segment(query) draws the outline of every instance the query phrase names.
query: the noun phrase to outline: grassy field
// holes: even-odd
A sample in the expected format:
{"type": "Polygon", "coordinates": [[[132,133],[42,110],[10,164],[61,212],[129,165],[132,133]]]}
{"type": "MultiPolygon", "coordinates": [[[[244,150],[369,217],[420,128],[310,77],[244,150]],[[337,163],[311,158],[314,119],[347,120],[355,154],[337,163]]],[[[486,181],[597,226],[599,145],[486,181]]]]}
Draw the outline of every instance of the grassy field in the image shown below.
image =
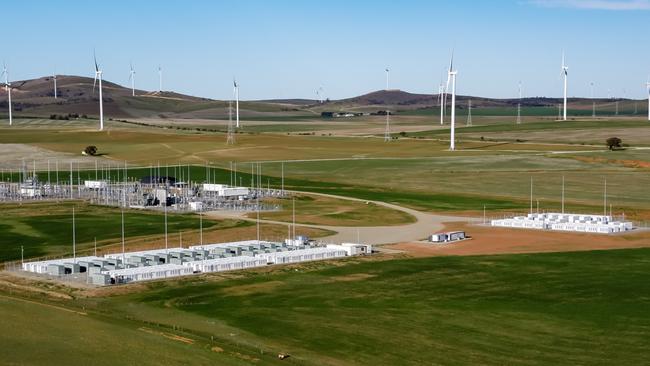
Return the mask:
{"type": "Polygon", "coordinates": [[[12,314],[4,319],[0,327],[3,331],[0,340],[2,344],[3,364],[19,364],[42,365],[91,363],[95,365],[135,364],[150,365],[185,365],[189,363],[197,365],[217,364],[222,365],[245,365],[251,363],[216,352],[204,351],[194,352],[192,345],[179,336],[175,339],[169,334],[158,330],[154,331],[115,319],[108,321],[69,311],[64,308],[44,305],[37,302],[28,302],[0,296],[0,311],[4,314],[12,314]],[[34,352],[34,345],[38,345],[38,352],[34,352]],[[118,350],[120,351],[107,353],[107,350],[118,350]]]}
{"type": "MultiPolygon", "coordinates": [[[[24,246],[24,258],[67,255],[72,255],[72,208],[75,208],[76,243],[77,253],[91,253],[94,249],[94,241],[96,237],[99,250],[106,246],[114,245],[121,241],[121,213],[119,209],[103,206],[90,205],[83,202],[45,202],[47,203],[2,204],[3,218],[0,227],[3,233],[0,237],[0,261],[15,260],[21,257],[20,246],[24,246]]],[[[140,237],[159,236],[164,233],[164,219],[161,213],[138,210],[126,210],[125,215],[125,237],[130,240],[140,237]]],[[[196,231],[199,227],[198,216],[191,214],[177,214],[169,213],[168,218],[168,232],[175,236],[181,231],[196,231]]],[[[205,219],[203,225],[206,230],[224,229],[252,225],[243,221],[231,220],[218,220],[205,219]]]]}
{"type": "MultiPolygon", "coordinates": [[[[350,201],[313,195],[297,194],[295,200],[296,222],[305,224],[347,226],[379,226],[402,225],[414,222],[415,218],[406,213],[374,204],[355,201],[350,201]]],[[[293,202],[291,198],[267,200],[271,203],[276,203],[282,206],[283,210],[274,212],[263,212],[260,217],[268,220],[292,222],[293,202]]],[[[248,214],[249,217],[254,218],[256,214],[248,214]]]]}
{"type": "MultiPolygon", "coordinates": [[[[203,364],[218,357],[237,357],[237,361],[272,363],[277,352],[290,352],[289,364],[324,365],[518,364],[529,365],[565,364],[570,365],[647,364],[650,358],[645,346],[650,330],[650,317],[647,311],[650,288],[645,274],[650,270],[650,249],[566,253],[380,260],[349,260],[345,262],[313,263],[276,268],[272,271],[261,270],[197,277],[125,287],[109,296],[100,292],[88,297],[72,293],[73,300],[40,300],[71,310],[82,310],[88,315],[61,314],[45,307],[18,305],[13,301],[0,300],[0,308],[16,315],[0,324],[1,344],[16,344],[4,353],[4,361],[38,360],[39,355],[20,345],[38,339],[40,348],[51,352],[62,351],[85,344],[88,351],[75,354],[74,359],[80,362],[96,357],[97,343],[111,345],[114,339],[134,338],[123,354],[115,356],[118,361],[131,354],[136,345],[144,347],[143,354],[128,356],[145,364],[174,363],[183,356],[188,364],[203,364]],[[100,334],[84,340],[79,329],[100,334]],[[13,327],[25,328],[16,337],[13,327]],[[160,358],[147,356],[160,349],[160,358]],[[214,344],[222,351],[217,353],[210,350],[214,344]],[[35,327],[19,327],[28,322],[35,327]]],[[[30,296],[17,289],[14,296],[30,296]]]]}
{"type": "MultiPolygon", "coordinates": [[[[57,354],[61,363],[131,364],[273,364],[330,365],[512,364],[533,365],[562,364],[650,364],[646,344],[650,331],[649,298],[650,249],[569,253],[427,258],[388,257],[358,258],[202,276],[103,289],[81,290],[0,275],[0,310],[7,318],[0,325],[3,363],[47,364],[57,354]],[[280,351],[293,355],[286,361],[276,360],[280,351]]],[[[159,173],[185,180],[251,185],[251,162],[262,162],[262,185],[279,188],[284,170],[284,188],[390,202],[428,211],[499,211],[525,211],[529,206],[531,177],[534,183],[533,200],[544,210],[558,210],[563,176],[566,186],[567,211],[602,212],[604,179],[614,213],[649,220],[650,150],[634,149],[650,141],[646,123],[634,120],[552,122],[541,114],[516,127],[509,116],[477,116],[474,127],[458,128],[460,152],[447,152],[448,126],[428,128],[426,116],[400,116],[394,131],[414,127],[405,137],[388,144],[375,137],[303,136],[283,134],[238,134],[236,145],[226,145],[223,133],[113,125],[107,132],[94,132],[90,120],[55,128],[47,121],[27,121],[15,129],[0,128],[0,143],[23,143],[58,152],[78,155],[85,145],[97,145],[103,155],[98,176],[123,181],[123,169],[100,170],[129,162],[128,179],[159,173]],[[600,140],[615,132],[634,146],[626,150],[608,153],[600,140]],[[181,162],[169,168],[133,167],[181,162]],[[227,170],[236,161],[237,173],[227,170]]],[[[39,203],[27,205],[2,205],[0,260],[19,259],[22,244],[28,257],[71,253],[71,206],[77,205],[77,243],[80,250],[90,251],[96,235],[101,248],[115,248],[120,239],[120,217],[117,209],[74,203],[39,203]]],[[[297,222],[342,225],[407,222],[412,218],[373,206],[301,195],[296,202],[297,222]]],[[[154,244],[160,248],[163,228],[160,213],[129,211],[125,219],[129,249],[154,244]]],[[[206,241],[217,242],[254,238],[255,226],[239,220],[205,220],[206,241]]],[[[170,215],[171,241],[197,242],[198,220],[195,215],[170,215]]],[[[262,225],[262,239],[277,239],[286,236],[286,225],[262,225]]],[[[264,214],[263,218],[290,221],[290,202],[283,201],[284,211],[264,214]]],[[[322,231],[300,228],[299,234],[315,237],[329,234],[322,231]]],[[[79,179],[95,178],[95,170],[81,170],[79,179]]],[[[2,179],[19,179],[2,171],[2,179]]],[[[180,105],[173,111],[192,114],[180,105]]],[[[297,115],[291,123],[307,124],[297,115]]],[[[40,179],[47,179],[40,163],[40,179]]],[[[360,120],[366,129],[372,121],[360,120]]]]}

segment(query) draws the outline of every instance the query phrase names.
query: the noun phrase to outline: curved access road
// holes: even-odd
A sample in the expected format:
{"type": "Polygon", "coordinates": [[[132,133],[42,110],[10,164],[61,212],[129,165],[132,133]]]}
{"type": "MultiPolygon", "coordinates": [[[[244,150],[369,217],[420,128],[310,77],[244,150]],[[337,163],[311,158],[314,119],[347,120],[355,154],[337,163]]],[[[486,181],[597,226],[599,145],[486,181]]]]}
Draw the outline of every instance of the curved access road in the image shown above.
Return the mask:
{"type": "MultiPolygon", "coordinates": [[[[373,201],[328,194],[297,191],[291,193],[301,193],[359,202],[369,202],[392,209],[404,212],[416,218],[414,223],[406,224],[399,226],[338,226],[303,224],[296,223],[296,227],[312,227],[337,232],[321,239],[335,243],[348,242],[361,242],[371,244],[387,244],[416,241],[424,239],[433,233],[442,230],[444,222],[461,222],[470,220],[470,218],[464,217],[450,216],[427,213],[397,205],[380,201],[373,201]]],[[[257,220],[245,217],[246,212],[232,212],[212,211],[207,214],[217,217],[235,218],[252,221],[257,220]]],[[[259,222],[283,225],[290,225],[291,223],[269,220],[261,220],[259,222]]]]}

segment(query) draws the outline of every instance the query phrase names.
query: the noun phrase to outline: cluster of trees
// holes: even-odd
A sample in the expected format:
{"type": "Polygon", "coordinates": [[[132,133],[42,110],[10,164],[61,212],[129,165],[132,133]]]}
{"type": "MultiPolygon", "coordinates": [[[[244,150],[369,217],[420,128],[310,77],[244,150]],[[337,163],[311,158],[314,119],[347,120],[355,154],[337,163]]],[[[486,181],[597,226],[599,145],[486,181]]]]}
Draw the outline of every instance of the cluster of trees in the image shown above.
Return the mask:
{"type": "Polygon", "coordinates": [[[95,156],[97,153],[97,147],[93,145],[89,145],[91,146],[88,146],[84,149],[83,154],[86,155],[95,156]]]}
{"type": "Polygon", "coordinates": [[[67,115],[65,114],[51,114],[49,118],[49,119],[54,120],[66,120],[82,118],[87,118],[87,115],[81,115],[81,116],[77,113],[68,113],[67,115]]]}
{"type": "Polygon", "coordinates": [[[622,148],[622,141],[620,138],[616,137],[611,137],[606,140],[606,144],[609,150],[614,150],[622,148]]]}

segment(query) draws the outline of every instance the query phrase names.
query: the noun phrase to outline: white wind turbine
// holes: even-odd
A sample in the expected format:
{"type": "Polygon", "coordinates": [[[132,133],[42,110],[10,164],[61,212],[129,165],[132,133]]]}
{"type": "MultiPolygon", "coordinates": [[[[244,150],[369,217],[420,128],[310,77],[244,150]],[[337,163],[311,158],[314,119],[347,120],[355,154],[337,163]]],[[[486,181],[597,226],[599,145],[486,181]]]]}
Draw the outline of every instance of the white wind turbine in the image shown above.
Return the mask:
{"type": "Polygon", "coordinates": [[[646,81],[646,86],[648,94],[648,119],[650,122],[650,78],[649,76],[647,83],[646,81]]]}
{"type": "Polygon", "coordinates": [[[522,90],[522,84],[520,80],[518,86],[519,98],[517,106],[517,113],[516,124],[521,124],[521,110],[522,90]]]}
{"type": "Polygon", "coordinates": [[[58,98],[57,87],[57,78],[56,71],[53,75],[54,93],[54,98],[56,99],[58,98]]]}
{"type": "Polygon", "coordinates": [[[236,119],[236,128],[240,128],[239,107],[239,85],[236,80],[236,79],[233,78],[233,92],[235,99],[236,119]]]}
{"type": "Polygon", "coordinates": [[[162,78],[162,69],[160,65],[158,66],[159,82],[159,93],[161,93],[163,89],[162,78]]]}
{"type": "Polygon", "coordinates": [[[131,62],[130,67],[130,73],[129,78],[131,82],[132,94],[132,96],[135,96],[134,79],[135,71],[131,62]]]}
{"type": "Polygon", "coordinates": [[[384,90],[389,90],[389,75],[390,69],[388,68],[385,69],[386,75],[386,89],[384,90]]]}
{"type": "Polygon", "coordinates": [[[456,81],[457,71],[453,69],[453,50],[452,55],[450,61],[450,66],[448,72],[447,86],[446,88],[448,91],[450,82],[452,86],[451,89],[451,124],[450,147],[450,151],[455,151],[455,111],[456,89],[456,81]]]}
{"type": "Polygon", "coordinates": [[[11,90],[11,84],[9,81],[8,73],[7,69],[6,64],[3,63],[3,68],[2,75],[4,75],[5,79],[5,90],[7,91],[8,95],[8,108],[9,124],[11,127],[13,120],[12,115],[12,111],[11,90]]]}
{"type": "Polygon", "coordinates": [[[441,82],[439,86],[438,92],[438,96],[440,109],[440,124],[443,125],[444,123],[444,111],[445,107],[444,96],[445,88],[443,83],[441,82]]]}
{"type": "Polygon", "coordinates": [[[103,131],[104,127],[103,105],[102,88],[102,72],[99,68],[96,57],[96,54],[94,54],[95,72],[93,87],[93,94],[95,89],[95,87],[98,80],[99,100],[100,120],[100,124],[99,131],[103,131]]]}
{"type": "Polygon", "coordinates": [[[562,65],[561,70],[563,77],[563,120],[566,121],[567,119],[567,86],[568,70],[568,66],[565,65],[565,56],[563,51],[562,56],[562,65]]]}

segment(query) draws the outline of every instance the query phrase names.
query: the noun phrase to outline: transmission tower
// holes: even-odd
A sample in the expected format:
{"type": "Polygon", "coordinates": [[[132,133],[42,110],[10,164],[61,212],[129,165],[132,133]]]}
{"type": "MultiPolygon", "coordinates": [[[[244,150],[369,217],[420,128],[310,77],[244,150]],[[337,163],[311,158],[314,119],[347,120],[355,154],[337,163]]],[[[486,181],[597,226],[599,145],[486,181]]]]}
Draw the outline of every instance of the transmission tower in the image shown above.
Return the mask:
{"type": "Polygon", "coordinates": [[[232,100],[229,101],[228,112],[229,117],[228,124],[227,139],[227,143],[228,145],[236,143],[235,142],[234,129],[233,125],[232,116],[232,100]]]}
{"type": "Polygon", "coordinates": [[[386,111],[386,124],[384,140],[386,142],[390,142],[392,138],[391,139],[390,130],[390,113],[387,109],[386,111]]]}
{"type": "Polygon", "coordinates": [[[472,113],[471,115],[472,109],[472,103],[471,98],[468,102],[468,110],[467,121],[466,126],[472,126],[472,113]]]}

